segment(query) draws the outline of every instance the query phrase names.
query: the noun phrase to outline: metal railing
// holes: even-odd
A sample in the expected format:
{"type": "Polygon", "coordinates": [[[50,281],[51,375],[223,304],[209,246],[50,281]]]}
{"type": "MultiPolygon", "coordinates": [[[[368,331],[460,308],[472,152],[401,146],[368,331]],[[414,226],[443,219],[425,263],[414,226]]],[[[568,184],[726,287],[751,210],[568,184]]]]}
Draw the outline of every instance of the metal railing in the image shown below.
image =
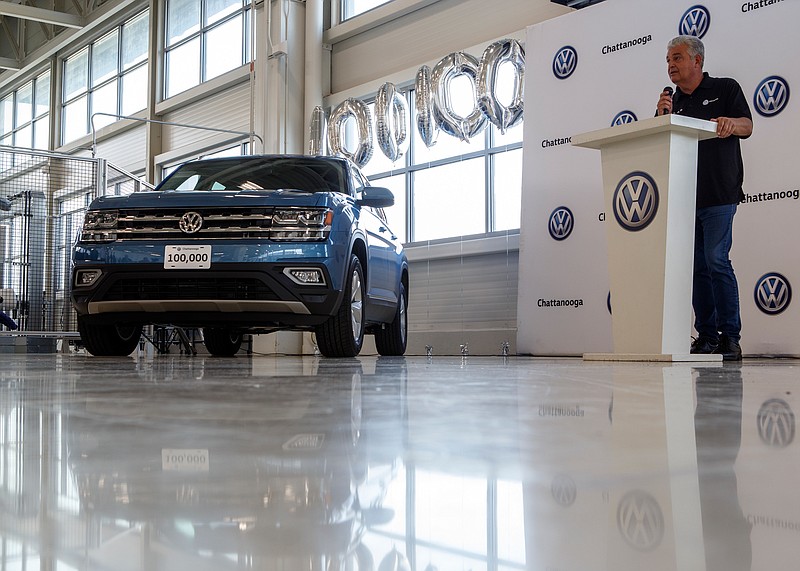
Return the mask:
{"type": "Polygon", "coordinates": [[[43,151],[0,146],[0,270],[0,295],[3,299],[0,309],[16,321],[22,333],[76,332],[78,319],[70,303],[70,263],[72,247],[83,223],[84,214],[91,200],[100,195],[123,195],[152,186],[124,170],[107,163],[104,159],[79,157],[43,151]]]}

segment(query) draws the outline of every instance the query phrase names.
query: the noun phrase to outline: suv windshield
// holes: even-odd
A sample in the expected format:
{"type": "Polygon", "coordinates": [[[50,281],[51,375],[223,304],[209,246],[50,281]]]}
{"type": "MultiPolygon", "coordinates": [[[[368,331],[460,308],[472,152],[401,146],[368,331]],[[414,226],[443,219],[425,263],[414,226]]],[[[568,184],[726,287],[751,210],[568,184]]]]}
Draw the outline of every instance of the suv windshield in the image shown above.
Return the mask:
{"type": "Polygon", "coordinates": [[[180,167],[162,183],[158,190],[199,190],[206,191],[295,189],[313,193],[320,192],[339,192],[346,188],[344,166],[336,161],[321,161],[318,156],[311,160],[300,157],[283,158],[269,157],[239,157],[235,158],[216,159],[186,163],[180,167]]]}

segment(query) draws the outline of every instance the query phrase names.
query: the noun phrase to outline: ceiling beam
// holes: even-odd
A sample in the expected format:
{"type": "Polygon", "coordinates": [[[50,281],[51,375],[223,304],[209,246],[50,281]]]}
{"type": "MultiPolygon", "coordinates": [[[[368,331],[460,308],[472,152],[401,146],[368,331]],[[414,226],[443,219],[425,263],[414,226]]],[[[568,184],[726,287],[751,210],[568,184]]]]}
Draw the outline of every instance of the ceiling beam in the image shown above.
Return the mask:
{"type": "Polygon", "coordinates": [[[79,29],[83,27],[82,19],[72,14],[12,3],[4,0],[0,0],[0,15],[10,16],[23,19],[36,21],[47,24],[51,24],[69,28],[79,29]]]}
{"type": "Polygon", "coordinates": [[[20,64],[17,60],[10,58],[0,57],[0,69],[18,70],[21,68],[20,64]]]}

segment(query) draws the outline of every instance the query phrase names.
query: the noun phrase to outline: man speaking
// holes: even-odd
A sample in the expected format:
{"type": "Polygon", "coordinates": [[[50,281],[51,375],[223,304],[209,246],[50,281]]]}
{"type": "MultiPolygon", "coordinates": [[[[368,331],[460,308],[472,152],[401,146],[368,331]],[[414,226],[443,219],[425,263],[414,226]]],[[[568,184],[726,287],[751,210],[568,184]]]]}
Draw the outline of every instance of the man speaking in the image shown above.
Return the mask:
{"type": "Polygon", "coordinates": [[[668,42],[666,58],[670,80],[677,86],[674,96],[664,89],[657,103],[657,115],[673,113],[717,122],[717,138],[698,142],[694,267],[692,300],[698,337],[692,342],[691,353],[721,353],[724,360],[740,360],[742,354],[740,345],[741,327],[738,286],[729,255],[732,244],[732,227],[737,205],[744,197],[742,188],[744,170],[739,140],[751,136],[753,126],[750,108],[738,82],[730,78],[716,78],[703,71],[705,50],[702,42],[694,36],[679,36],[668,42]]]}

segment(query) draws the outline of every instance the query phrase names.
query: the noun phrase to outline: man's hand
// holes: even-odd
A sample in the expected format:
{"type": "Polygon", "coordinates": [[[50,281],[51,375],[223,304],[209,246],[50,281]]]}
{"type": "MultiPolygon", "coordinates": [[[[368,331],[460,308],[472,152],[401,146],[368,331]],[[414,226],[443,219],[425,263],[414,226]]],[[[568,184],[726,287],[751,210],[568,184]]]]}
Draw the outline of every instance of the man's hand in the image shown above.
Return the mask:
{"type": "Polygon", "coordinates": [[[740,137],[748,137],[752,132],[753,125],[751,120],[745,117],[740,118],[719,117],[710,120],[717,123],[717,134],[719,138],[726,138],[734,135],[740,137]]]}

